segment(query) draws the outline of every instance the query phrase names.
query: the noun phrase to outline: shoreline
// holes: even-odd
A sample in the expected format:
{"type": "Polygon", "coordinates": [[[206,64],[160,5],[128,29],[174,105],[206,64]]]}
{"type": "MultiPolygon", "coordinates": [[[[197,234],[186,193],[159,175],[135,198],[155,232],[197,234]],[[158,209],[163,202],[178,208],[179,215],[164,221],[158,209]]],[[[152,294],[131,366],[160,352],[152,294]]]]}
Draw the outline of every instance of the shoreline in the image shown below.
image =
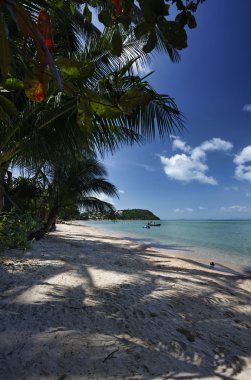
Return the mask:
{"type": "Polygon", "coordinates": [[[147,242],[147,239],[140,239],[142,238],[124,236],[123,232],[114,231],[97,226],[85,224],[80,224],[85,221],[74,220],[71,222],[65,222],[65,224],[78,226],[81,227],[92,228],[96,230],[105,235],[109,232],[109,235],[112,236],[118,237],[126,241],[129,241],[136,244],[141,244],[146,247],[150,247],[156,249],[160,251],[164,254],[171,250],[174,258],[186,260],[187,259],[199,263],[207,268],[211,269],[213,271],[220,271],[232,273],[238,275],[247,277],[251,277],[251,266],[247,265],[238,265],[237,263],[225,260],[221,258],[221,263],[217,259],[217,255],[210,254],[210,249],[207,250],[203,249],[203,255],[199,254],[202,250],[197,247],[195,249],[191,249],[188,247],[176,243],[166,244],[155,242],[156,241],[147,242]],[[211,267],[210,262],[214,261],[215,265],[211,267]],[[186,254],[189,250],[189,256],[186,254]]]}
{"type": "Polygon", "coordinates": [[[251,280],[235,274],[216,271],[206,267],[201,263],[186,258],[178,259],[172,255],[172,250],[162,252],[152,247],[113,236],[89,226],[60,224],[55,232],[35,243],[30,251],[23,253],[19,251],[9,251],[0,257],[0,311],[0,378],[6,380],[76,380],[98,379],[119,380],[205,379],[236,379],[249,380],[251,375],[251,280]]]}

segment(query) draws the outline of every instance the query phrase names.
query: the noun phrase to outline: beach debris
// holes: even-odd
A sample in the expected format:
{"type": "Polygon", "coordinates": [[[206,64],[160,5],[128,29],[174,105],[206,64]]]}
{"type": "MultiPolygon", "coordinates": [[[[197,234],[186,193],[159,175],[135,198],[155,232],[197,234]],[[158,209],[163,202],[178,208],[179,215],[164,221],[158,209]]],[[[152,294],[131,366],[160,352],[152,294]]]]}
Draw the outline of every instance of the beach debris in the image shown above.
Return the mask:
{"type": "Polygon", "coordinates": [[[210,262],[211,267],[212,266],[215,266],[215,263],[214,262],[210,262]]]}
{"type": "Polygon", "coordinates": [[[103,363],[111,357],[115,352],[119,351],[119,349],[117,349],[115,350],[110,353],[103,359],[103,363]]]}

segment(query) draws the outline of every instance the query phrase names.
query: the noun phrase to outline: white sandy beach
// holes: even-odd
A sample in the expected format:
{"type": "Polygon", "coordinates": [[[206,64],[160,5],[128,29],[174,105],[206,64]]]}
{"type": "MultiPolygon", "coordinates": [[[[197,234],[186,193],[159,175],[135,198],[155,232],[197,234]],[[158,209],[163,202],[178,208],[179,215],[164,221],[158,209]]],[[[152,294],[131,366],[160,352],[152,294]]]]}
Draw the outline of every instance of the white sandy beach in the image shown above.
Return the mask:
{"type": "Polygon", "coordinates": [[[246,379],[251,380],[251,280],[242,276],[213,270],[195,261],[175,258],[172,251],[161,251],[153,247],[141,245],[115,237],[109,237],[93,228],[61,224],[56,231],[41,241],[35,242],[30,252],[9,251],[0,256],[0,380],[27,380],[128,379],[246,379]]]}

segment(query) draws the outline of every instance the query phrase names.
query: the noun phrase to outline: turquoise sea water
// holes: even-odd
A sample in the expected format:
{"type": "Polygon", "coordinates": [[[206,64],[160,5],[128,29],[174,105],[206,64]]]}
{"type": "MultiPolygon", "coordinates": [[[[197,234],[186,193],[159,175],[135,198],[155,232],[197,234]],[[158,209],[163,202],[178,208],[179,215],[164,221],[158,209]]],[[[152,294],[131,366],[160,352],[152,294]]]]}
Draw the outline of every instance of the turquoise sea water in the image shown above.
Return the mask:
{"type": "Polygon", "coordinates": [[[184,257],[200,259],[205,262],[213,261],[225,264],[230,264],[240,267],[251,267],[251,221],[229,220],[208,220],[160,220],[161,226],[148,229],[142,228],[146,222],[142,221],[83,221],[82,224],[100,228],[103,230],[110,231],[110,235],[115,234],[125,238],[152,245],[161,248],[171,249],[175,255],[180,255],[184,257]]]}

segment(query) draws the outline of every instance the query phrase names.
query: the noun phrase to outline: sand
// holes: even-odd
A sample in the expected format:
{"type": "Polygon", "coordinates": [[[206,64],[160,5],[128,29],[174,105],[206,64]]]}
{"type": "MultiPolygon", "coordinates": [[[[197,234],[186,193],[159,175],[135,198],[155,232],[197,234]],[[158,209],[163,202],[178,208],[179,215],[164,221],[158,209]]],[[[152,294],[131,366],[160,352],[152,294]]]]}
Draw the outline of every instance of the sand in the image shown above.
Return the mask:
{"type": "Polygon", "coordinates": [[[191,259],[173,257],[174,252],[123,240],[116,236],[110,237],[92,228],[61,224],[56,231],[41,241],[35,242],[29,252],[10,251],[0,256],[0,380],[26,380],[127,379],[251,379],[251,280],[241,274],[217,271],[191,259]]]}

